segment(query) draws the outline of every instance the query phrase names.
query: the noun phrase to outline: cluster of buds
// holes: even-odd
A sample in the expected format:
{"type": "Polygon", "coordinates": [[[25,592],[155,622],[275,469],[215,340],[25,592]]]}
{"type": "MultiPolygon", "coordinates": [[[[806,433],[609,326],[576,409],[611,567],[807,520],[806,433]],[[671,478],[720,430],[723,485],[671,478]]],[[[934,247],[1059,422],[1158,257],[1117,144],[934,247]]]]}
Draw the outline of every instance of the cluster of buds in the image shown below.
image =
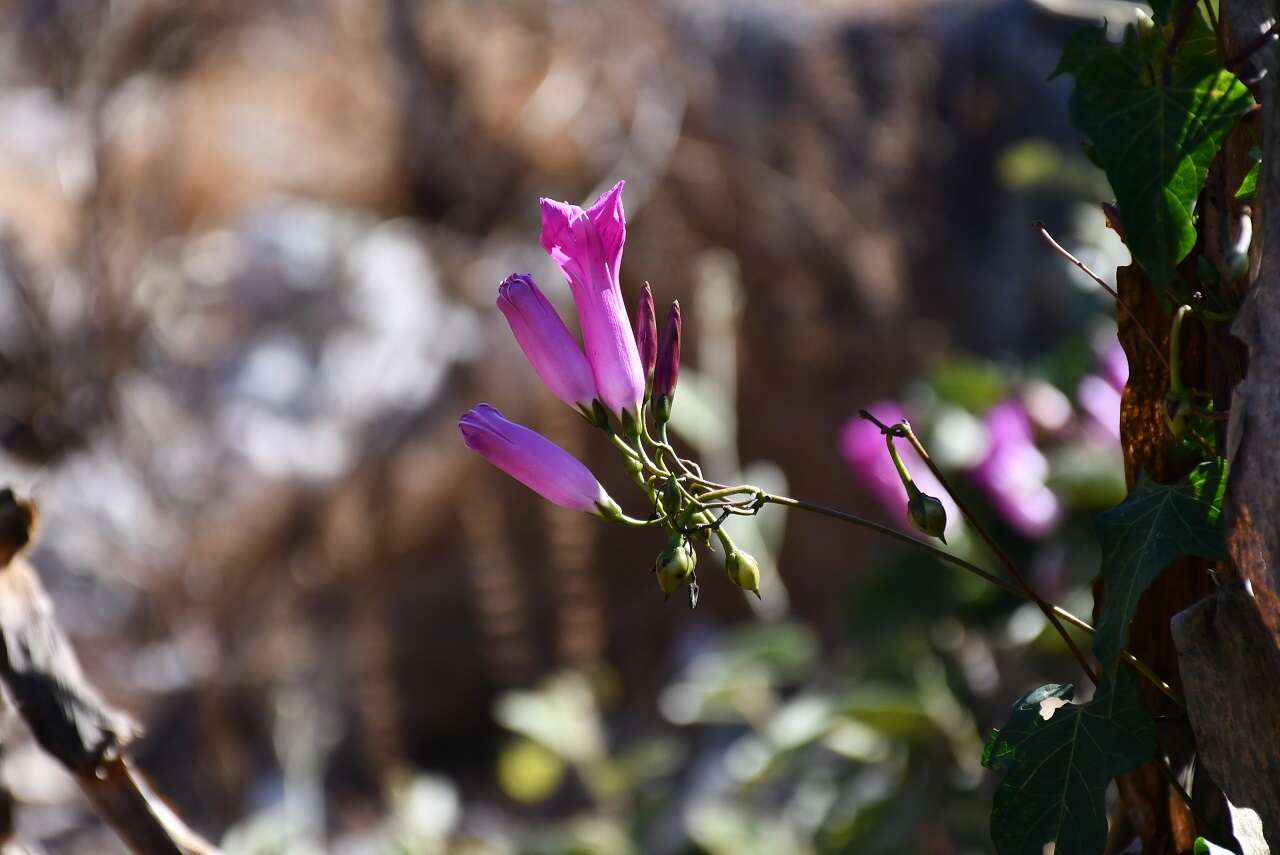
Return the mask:
{"type": "Polygon", "coordinates": [[[731,514],[755,515],[771,497],[750,485],[728,486],[705,479],[698,465],[677,453],[667,436],[679,374],[682,321],[679,304],[672,302],[659,338],[654,299],[646,283],[631,324],[618,280],[626,230],[621,181],[587,209],[542,198],[542,246],[565,275],[576,307],[583,342],[581,346],[530,274],[513,274],[500,285],[497,303],[527,359],[549,390],[607,436],[622,455],[624,466],[652,504],[653,512],[646,520],[626,515],[584,463],[539,433],[506,419],[495,407],[479,403],[458,421],[465,445],[554,504],[628,525],[664,527],[670,538],[651,569],[666,596],[687,585],[691,606],[697,604],[696,542],[710,548],[717,541],[724,550],[727,576],[736,585],[759,596],[760,572],[756,560],[736,547],[722,525],[731,514]]]}

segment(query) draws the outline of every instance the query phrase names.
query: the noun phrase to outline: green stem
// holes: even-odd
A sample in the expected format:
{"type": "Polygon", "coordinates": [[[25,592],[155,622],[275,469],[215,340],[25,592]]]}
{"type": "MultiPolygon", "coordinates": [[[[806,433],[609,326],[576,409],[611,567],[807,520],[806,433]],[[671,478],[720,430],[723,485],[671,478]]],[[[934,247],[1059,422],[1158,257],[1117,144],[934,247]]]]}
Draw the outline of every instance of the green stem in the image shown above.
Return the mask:
{"type": "MultiPolygon", "coordinates": [[[[769,503],[811,512],[856,525],[931,553],[940,560],[961,568],[1013,596],[1026,600],[1031,599],[1023,589],[976,565],[952,553],[885,525],[844,511],[789,497],[764,493],[764,500],[769,503]]],[[[1185,702],[1177,692],[1128,650],[1123,650],[1121,656],[1134,670],[1180,707],[1185,707],[1185,702]]],[[[1091,635],[1095,632],[1094,627],[1083,619],[1057,605],[1049,605],[1054,616],[1091,635]]]]}
{"type": "Polygon", "coordinates": [[[904,421],[898,426],[939,483],[949,494],[964,518],[996,556],[1007,572],[1030,600],[1035,603],[1063,640],[1085,673],[1096,687],[1099,682],[1099,677],[1084,655],[1062,625],[1051,607],[1030,585],[1012,560],[999,544],[979,522],[963,501],[952,488],[942,471],[938,468],[908,423],[904,421]]]}
{"type": "Polygon", "coordinates": [[[1169,395],[1181,398],[1185,396],[1185,392],[1181,375],[1181,354],[1180,337],[1183,318],[1192,308],[1188,305],[1182,305],[1177,310],[1172,321],[1169,337],[1169,370],[1170,374],[1169,385],[1169,395]]]}
{"type": "Polygon", "coordinates": [[[914,482],[893,441],[893,435],[886,433],[885,436],[889,454],[904,486],[910,496],[915,488],[914,482]]]}
{"type": "Polygon", "coordinates": [[[696,497],[698,502],[705,502],[745,493],[758,495],[763,492],[759,488],[748,485],[739,485],[741,486],[728,487],[700,494],[696,497]]]}

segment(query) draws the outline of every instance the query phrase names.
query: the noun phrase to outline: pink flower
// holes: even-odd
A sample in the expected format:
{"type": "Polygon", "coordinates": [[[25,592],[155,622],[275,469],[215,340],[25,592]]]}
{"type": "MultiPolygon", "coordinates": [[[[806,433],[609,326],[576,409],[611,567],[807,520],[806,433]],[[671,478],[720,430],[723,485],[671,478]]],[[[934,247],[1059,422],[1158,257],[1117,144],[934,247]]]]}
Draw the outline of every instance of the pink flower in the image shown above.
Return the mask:
{"type": "Polygon", "coordinates": [[[1120,440],[1120,422],[1122,399],[1122,393],[1103,377],[1096,375],[1089,375],[1082,379],[1077,390],[1077,399],[1088,419],[1088,426],[1098,439],[1113,442],[1120,440]]]}
{"type": "Polygon", "coordinates": [[[681,356],[682,316],[678,301],[673,301],[666,318],[659,346],[653,381],[652,395],[657,419],[665,422],[670,416],[673,396],[678,380],[681,356]]]}
{"type": "Polygon", "coordinates": [[[652,379],[657,357],[658,348],[655,304],[650,286],[646,283],[642,290],[635,318],[635,335],[639,356],[647,379],[652,379]]]}
{"type": "Polygon", "coordinates": [[[988,451],[983,460],[970,470],[970,475],[1010,526],[1027,537],[1038,537],[1047,533],[1056,523],[1060,515],[1060,507],[1057,497],[1044,483],[1049,471],[1047,460],[1034,445],[1030,422],[1022,405],[1011,399],[995,406],[983,417],[988,434],[988,451]]]}
{"type": "Polygon", "coordinates": [[[1123,347],[1117,342],[1112,342],[1100,356],[1101,372],[1105,379],[1118,391],[1123,391],[1129,376],[1129,365],[1123,347]]]}
{"type": "Polygon", "coordinates": [[[1114,442],[1120,439],[1119,426],[1123,391],[1128,380],[1129,368],[1126,355],[1118,342],[1111,342],[1099,356],[1098,374],[1089,375],[1082,379],[1077,391],[1077,399],[1088,420],[1089,431],[1102,441],[1114,442]]]}
{"type": "Polygon", "coordinates": [[[619,279],[619,271],[625,236],[625,223],[621,194],[625,183],[621,181],[587,209],[544,198],[540,200],[542,215],[541,244],[563,271],[569,283],[580,319],[586,354],[594,379],[597,392],[606,407],[621,419],[625,411],[637,417],[644,392],[645,374],[623,300],[619,279]]]}
{"type": "Polygon", "coordinates": [[[506,318],[515,337],[532,366],[543,382],[557,398],[589,415],[596,392],[592,373],[582,350],[552,305],[529,274],[514,274],[500,284],[497,305],[506,318]]]}
{"type": "Polygon", "coordinates": [[[480,403],[464,414],[458,422],[465,444],[511,476],[553,503],[565,508],[608,516],[618,512],[617,506],[588,468],[575,457],[537,432],[508,420],[495,407],[480,403]]]}

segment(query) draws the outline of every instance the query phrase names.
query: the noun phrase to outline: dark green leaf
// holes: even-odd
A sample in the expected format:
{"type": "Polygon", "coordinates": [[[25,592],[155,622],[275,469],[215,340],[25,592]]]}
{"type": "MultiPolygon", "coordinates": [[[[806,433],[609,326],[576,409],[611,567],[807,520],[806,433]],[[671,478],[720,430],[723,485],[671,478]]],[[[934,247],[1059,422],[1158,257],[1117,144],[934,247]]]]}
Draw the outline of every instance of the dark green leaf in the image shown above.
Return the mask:
{"type": "Polygon", "coordinates": [[[1122,46],[1108,43],[1101,28],[1079,30],[1069,39],[1055,74],[1072,74],[1076,84],[1069,104],[1072,122],[1090,138],[1115,194],[1128,247],[1156,285],[1163,288],[1173,280],[1176,266],[1194,246],[1196,235],[1192,214],[1209,166],[1227,133],[1254,103],[1248,89],[1221,65],[1210,30],[1195,17],[1170,67],[1168,85],[1164,85],[1164,56],[1157,37],[1132,35],[1122,46]]]}
{"type": "Polygon", "coordinates": [[[1236,200],[1246,201],[1251,200],[1256,196],[1257,186],[1260,170],[1261,163],[1255,163],[1246,175],[1235,195],[1236,200]]]}
{"type": "Polygon", "coordinates": [[[1111,671],[1126,642],[1128,627],[1141,595],[1167,566],[1180,556],[1191,555],[1213,560],[1225,557],[1221,510],[1226,484],[1227,462],[1220,458],[1200,464],[1182,482],[1171,486],[1155,483],[1142,473],[1136,487],[1121,504],[1097,516],[1096,527],[1102,550],[1102,573],[1105,593],[1092,647],[1107,671],[1111,671]]]}
{"type": "Polygon", "coordinates": [[[1136,767],[1151,757],[1155,749],[1154,726],[1138,698],[1133,675],[1123,667],[1099,687],[1092,701],[1084,705],[1072,704],[1073,686],[1050,684],[1034,690],[1019,701],[1005,726],[991,734],[981,759],[985,767],[1007,773],[996,791],[991,819],[991,834],[998,855],[1042,855],[1046,843],[1055,843],[1054,855],[1096,855],[1104,850],[1108,828],[1104,791],[1113,778],[1136,767]]]}

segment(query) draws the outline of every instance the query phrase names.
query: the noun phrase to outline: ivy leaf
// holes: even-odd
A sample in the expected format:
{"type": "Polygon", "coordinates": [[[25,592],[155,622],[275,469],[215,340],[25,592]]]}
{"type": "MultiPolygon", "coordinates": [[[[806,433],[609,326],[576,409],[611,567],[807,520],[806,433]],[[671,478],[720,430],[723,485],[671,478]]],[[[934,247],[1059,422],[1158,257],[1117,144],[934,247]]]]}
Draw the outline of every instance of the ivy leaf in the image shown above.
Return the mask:
{"type": "Polygon", "coordinates": [[[1083,705],[1071,703],[1074,686],[1048,683],[1018,700],[1006,725],[990,735],[982,757],[984,767],[1007,773],[995,793],[990,832],[998,855],[1042,855],[1048,843],[1054,843],[1054,855],[1095,855],[1105,848],[1108,826],[1104,793],[1111,780],[1148,760],[1155,752],[1154,725],[1139,701],[1133,675],[1127,668],[1118,668],[1099,686],[1092,701],[1083,705]]]}
{"type": "Polygon", "coordinates": [[[1105,594],[1092,648],[1107,672],[1112,670],[1127,639],[1128,626],[1141,595],[1169,564],[1182,555],[1192,555],[1211,560],[1226,558],[1221,512],[1228,466],[1226,459],[1219,458],[1196,467],[1183,481],[1175,485],[1160,485],[1142,473],[1135,488],[1122,503],[1096,517],[1096,527],[1102,550],[1101,574],[1105,584],[1105,594]]]}
{"type": "Polygon", "coordinates": [[[1241,201],[1248,201],[1253,199],[1256,195],[1261,163],[1254,163],[1242,181],[1240,186],[1235,194],[1235,199],[1241,201]]]}
{"type": "Polygon", "coordinates": [[[1163,50],[1157,34],[1136,35],[1132,31],[1123,45],[1109,44],[1101,27],[1077,31],[1068,41],[1054,76],[1066,73],[1076,78],[1069,106],[1072,122],[1091,140],[1113,189],[1129,249],[1159,289],[1173,282],[1176,265],[1190,252],[1197,238],[1192,215],[1210,163],[1230,130],[1254,103],[1249,91],[1218,59],[1211,32],[1197,19],[1192,22],[1170,67],[1166,86],[1163,50]]]}

